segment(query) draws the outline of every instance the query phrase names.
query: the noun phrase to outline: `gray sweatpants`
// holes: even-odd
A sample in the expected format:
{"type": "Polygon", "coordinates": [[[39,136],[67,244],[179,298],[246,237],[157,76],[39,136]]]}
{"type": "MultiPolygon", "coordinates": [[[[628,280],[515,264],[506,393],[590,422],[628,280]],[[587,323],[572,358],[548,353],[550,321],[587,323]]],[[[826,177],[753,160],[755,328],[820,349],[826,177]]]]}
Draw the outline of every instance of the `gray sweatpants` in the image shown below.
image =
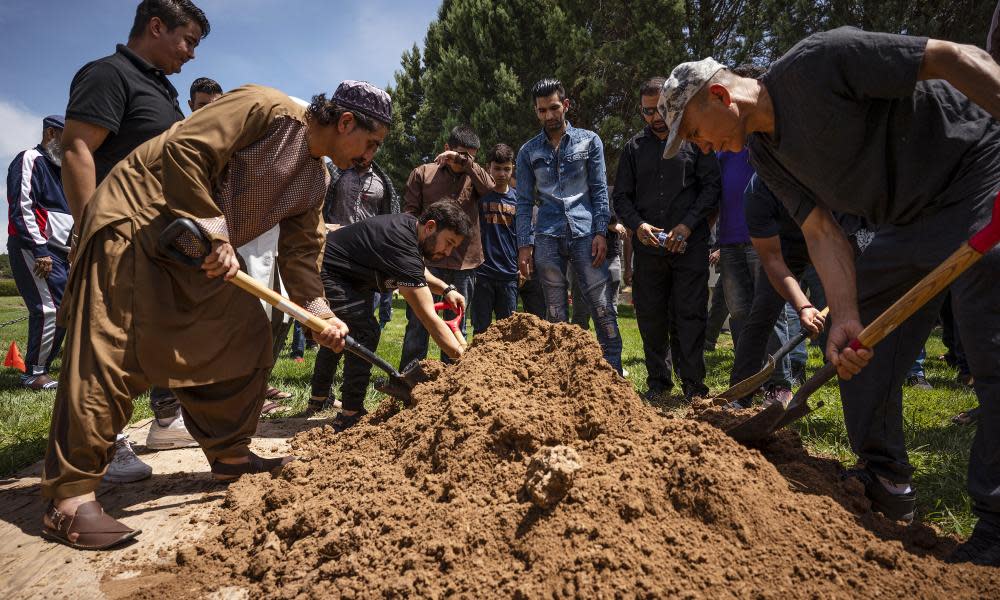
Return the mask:
{"type": "MultiPolygon", "coordinates": [[[[977,516],[1000,526],[1000,250],[995,248],[951,285],[955,314],[963,344],[967,341],[968,359],[982,410],[971,451],[967,486],[977,516]]],[[[909,482],[914,469],[908,461],[903,435],[902,384],[937,319],[944,297],[943,293],[927,304],[875,347],[873,359],[859,375],[839,383],[851,448],[876,473],[896,483],[909,482]]],[[[868,324],[990,220],[995,190],[955,204],[907,226],[882,226],[856,266],[861,321],[868,324]]]]}

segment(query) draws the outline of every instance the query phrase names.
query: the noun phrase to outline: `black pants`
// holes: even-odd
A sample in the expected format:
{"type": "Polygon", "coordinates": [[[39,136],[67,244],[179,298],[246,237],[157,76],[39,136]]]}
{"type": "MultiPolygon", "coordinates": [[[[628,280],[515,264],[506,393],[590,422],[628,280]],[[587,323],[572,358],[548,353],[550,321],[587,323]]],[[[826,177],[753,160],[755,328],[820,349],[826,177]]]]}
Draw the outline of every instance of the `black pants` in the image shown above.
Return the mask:
{"type": "MultiPolygon", "coordinates": [[[[336,353],[325,347],[319,347],[311,383],[313,397],[328,397],[331,393],[333,381],[341,355],[345,353],[343,379],[341,390],[341,401],[344,410],[353,411],[360,410],[363,406],[371,375],[371,365],[366,361],[348,352],[336,353]]],[[[332,310],[349,327],[349,334],[364,347],[376,351],[379,342],[381,330],[374,314],[372,289],[359,289],[346,282],[338,281],[332,284],[328,282],[326,288],[326,294],[332,310]]]]}
{"type": "MultiPolygon", "coordinates": [[[[976,516],[1000,527],[1000,285],[1000,249],[995,248],[951,284],[952,306],[981,409],[969,460],[968,489],[976,516]]],[[[872,360],[856,377],[839,383],[850,444],[872,471],[895,483],[909,482],[913,471],[907,457],[904,439],[901,386],[936,321],[944,298],[943,293],[926,304],[875,347],[872,360]]],[[[861,321],[868,324],[990,220],[995,189],[991,188],[906,226],[882,227],[857,263],[858,298],[861,321]]]]}
{"type": "Polygon", "coordinates": [[[523,311],[536,316],[545,320],[546,310],[545,299],[539,282],[537,276],[533,275],[530,279],[526,280],[519,290],[523,311]]]}
{"type": "Polygon", "coordinates": [[[704,385],[705,374],[704,347],[707,316],[708,290],[708,247],[706,242],[692,244],[684,254],[661,256],[639,251],[634,254],[633,297],[638,328],[642,338],[649,389],[664,392],[669,391],[672,385],[667,358],[668,346],[674,369],[680,377],[684,394],[708,395],[708,388],[704,385]]]}
{"type": "MultiPolygon", "coordinates": [[[[734,363],[730,381],[731,386],[749,377],[761,369],[769,354],[776,352],[780,346],[780,342],[774,334],[775,324],[786,303],[785,299],[775,290],[762,267],[756,278],[752,305],[743,325],[743,330],[736,344],[734,363]]],[[[798,280],[809,264],[807,256],[798,258],[785,256],[785,262],[794,277],[798,280]]],[[[818,310],[824,308],[817,305],[818,310]]]]}

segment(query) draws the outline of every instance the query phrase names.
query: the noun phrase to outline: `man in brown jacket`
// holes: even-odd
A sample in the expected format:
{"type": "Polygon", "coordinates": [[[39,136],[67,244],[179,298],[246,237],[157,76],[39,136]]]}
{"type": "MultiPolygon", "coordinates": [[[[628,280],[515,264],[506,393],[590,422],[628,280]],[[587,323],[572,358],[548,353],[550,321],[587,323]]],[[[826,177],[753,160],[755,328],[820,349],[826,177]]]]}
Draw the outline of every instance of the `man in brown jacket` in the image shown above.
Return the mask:
{"type": "MultiPolygon", "coordinates": [[[[329,178],[321,157],[328,156],[341,168],[370,161],[387,132],[392,103],[385,92],[365,82],[344,81],[329,100],[321,93],[307,109],[275,89],[249,85],[235,90],[137,148],[109,172],[85,208],[60,319],[67,332],[61,377],[55,403],[41,487],[51,502],[43,518],[43,536],[78,548],[103,549],[132,538],[139,533],[106,515],[94,497],[117,434],[131,418],[133,399],[152,384],[171,388],[180,401],[186,426],[204,451],[217,480],[279,468],[287,459],[264,459],[249,452],[249,441],[256,428],[272,357],[270,328],[259,301],[225,281],[239,270],[235,249],[279,224],[279,263],[292,299],[330,324],[316,340],[339,352],[348,329],[328,308],[319,274],[324,237],[321,209],[329,178]],[[177,217],[191,218],[212,245],[200,272],[163,256],[156,247],[162,230],[177,217]]],[[[174,244],[193,257],[203,254],[198,241],[181,237],[174,244]]]]}
{"type": "MultiPolygon", "coordinates": [[[[479,137],[467,126],[457,126],[451,132],[442,152],[433,162],[418,166],[411,173],[407,181],[403,211],[419,217],[429,206],[441,200],[448,199],[455,201],[463,208],[472,223],[472,229],[461,245],[447,257],[427,263],[429,271],[448,285],[444,293],[455,289],[465,298],[466,306],[471,305],[473,288],[475,284],[475,269],[483,262],[479,226],[479,198],[490,192],[495,184],[488,172],[474,161],[480,145],[479,137]]],[[[425,358],[428,350],[428,333],[409,306],[401,356],[400,369],[405,368],[411,361],[425,358]]],[[[466,319],[464,315],[459,325],[464,335],[466,319]]],[[[442,352],[441,359],[449,363],[449,357],[442,352]]],[[[456,315],[446,312],[445,318],[450,319],[456,315]]]]}

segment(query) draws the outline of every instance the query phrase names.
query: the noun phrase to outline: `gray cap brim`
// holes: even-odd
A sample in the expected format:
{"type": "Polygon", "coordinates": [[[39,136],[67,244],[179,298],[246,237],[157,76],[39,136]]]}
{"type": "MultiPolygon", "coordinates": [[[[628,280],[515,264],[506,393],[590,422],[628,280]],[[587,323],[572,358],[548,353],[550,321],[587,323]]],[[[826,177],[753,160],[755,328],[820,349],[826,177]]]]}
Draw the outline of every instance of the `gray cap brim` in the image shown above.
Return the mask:
{"type": "Polygon", "coordinates": [[[683,119],[683,110],[670,128],[663,154],[663,159],[671,159],[675,157],[679,151],[680,146],[683,144],[684,140],[680,137],[679,132],[680,125],[683,119]]]}

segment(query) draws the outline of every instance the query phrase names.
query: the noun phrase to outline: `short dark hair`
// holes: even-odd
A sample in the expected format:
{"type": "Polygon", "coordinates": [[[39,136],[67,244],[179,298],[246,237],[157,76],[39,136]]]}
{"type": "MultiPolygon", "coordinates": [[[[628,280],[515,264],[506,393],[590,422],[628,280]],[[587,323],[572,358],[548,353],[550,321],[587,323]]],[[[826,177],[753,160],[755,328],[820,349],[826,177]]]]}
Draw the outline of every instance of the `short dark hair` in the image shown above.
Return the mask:
{"type": "Polygon", "coordinates": [[[153,17],[157,17],[166,24],[168,30],[172,30],[179,26],[185,25],[193,20],[198,23],[202,31],[201,39],[207,37],[210,31],[210,24],[203,11],[189,0],[142,0],[138,6],[133,24],[129,34],[129,40],[141,37],[146,26],[153,17]]]}
{"type": "Polygon", "coordinates": [[[469,236],[472,226],[471,220],[464,210],[453,200],[446,199],[438,201],[430,205],[423,214],[419,217],[418,222],[424,224],[433,219],[437,225],[438,230],[448,229],[464,237],[469,236]]]}
{"type": "Polygon", "coordinates": [[[663,86],[666,81],[666,78],[661,76],[656,76],[643,82],[640,88],[640,96],[659,96],[663,86]]]}
{"type": "Polygon", "coordinates": [[[509,145],[501,143],[498,143],[491,148],[487,155],[487,162],[492,162],[498,164],[513,163],[515,158],[514,150],[509,145]]]}
{"type": "Polygon", "coordinates": [[[558,97],[560,101],[566,100],[566,92],[564,86],[558,79],[552,78],[543,78],[536,83],[532,88],[532,99],[543,98],[550,96],[554,93],[558,93],[558,97]]]}
{"type": "Polygon", "coordinates": [[[190,91],[190,97],[192,101],[196,93],[203,93],[211,95],[222,94],[223,92],[220,84],[211,78],[203,77],[197,79],[191,84],[190,91]]]}
{"type": "Polygon", "coordinates": [[[380,122],[361,112],[344,107],[332,100],[328,100],[325,94],[319,94],[312,97],[312,101],[307,110],[309,115],[320,125],[329,125],[336,124],[344,113],[350,112],[359,126],[368,131],[375,131],[380,123],[386,127],[390,124],[380,122]]]}
{"type": "Polygon", "coordinates": [[[479,138],[470,126],[464,125],[460,125],[453,128],[450,133],[447,142],[449,147],[453,149],[460,146],[471,149],[479,149],[481,143],[479,138]]]}

